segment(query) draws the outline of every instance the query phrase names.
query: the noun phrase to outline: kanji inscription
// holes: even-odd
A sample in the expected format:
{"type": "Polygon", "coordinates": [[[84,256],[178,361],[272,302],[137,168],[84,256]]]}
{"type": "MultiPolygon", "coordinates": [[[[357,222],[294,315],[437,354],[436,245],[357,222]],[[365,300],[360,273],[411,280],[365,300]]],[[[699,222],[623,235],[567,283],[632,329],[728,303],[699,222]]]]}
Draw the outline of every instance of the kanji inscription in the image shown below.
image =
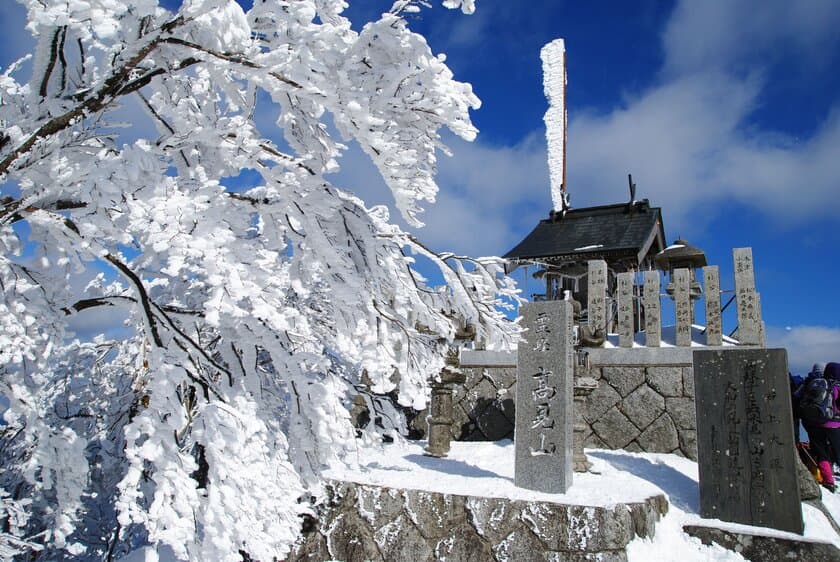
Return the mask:
{"type": "Polygon", "coordinates": [[[515,441],[516,456],[515,465],[515,484],[520,487],[551,493],[563,493],[572,483],[572,430],[573,426],[572,409],[573,342],[572,305],[565,301],[547,301],[524,304],[520,309],[526,331],[518,350],[515,441]]]}
{"type": "Polygon", "coordinates": [[[803,523],[793,438],[792,419],[787,380],[787,358],[785,349],[734,349],[730,350],[694,350],[693,355],[697,411],[704,414],[697,416],[697,434],[701,513],[702,517],[802,533],[803,523]]]}

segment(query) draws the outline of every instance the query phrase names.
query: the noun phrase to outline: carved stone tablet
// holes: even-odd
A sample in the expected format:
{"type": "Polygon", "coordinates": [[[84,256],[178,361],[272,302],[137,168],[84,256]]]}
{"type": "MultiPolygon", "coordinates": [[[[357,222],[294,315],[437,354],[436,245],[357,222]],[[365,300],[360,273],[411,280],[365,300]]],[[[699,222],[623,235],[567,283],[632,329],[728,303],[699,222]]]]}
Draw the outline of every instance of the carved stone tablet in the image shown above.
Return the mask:
{"type": "Polygon", "coordinates": [[[673,270],[675,308],[676,320],[676,346],[687,347],[691,345],[691,337],[692,313],[691,309],[692,303],[689,292],[690,284],[690,273],[688,269],[682,268],[673,270]]]}
{"type": "Polygon", "coordinates": [[[648,347],[658,347],[661,342],[661,314],[660,291],[660,279],[658,271],[646,271],[644,274],[644,295],[645,331],[645,345],[648,347]]]}
{"type": "Polygon", "coordinates": [[[719,270],[718,266],[703,266],[705,301],[706,329],[706,344],[709,346],[718,346],[722,345],[722,328],[720,298],[720,291],[719,270]]]}
{"type": "Polygon", "coordinates": [[[738,322],[738,341],[744,345],[763,345],[762,334],[762,323],[760,303],[757,297],[754,276],[754,268],[751,248],[734,248],[733,251],[737,312],[738,322]]]}
{"type": "Polygon", "coordinates": [[[701,515],[726,521],[773,528],[798,533],[804,532],[797,473],[787,373],[787,358],[785,349],[740,349],[726,350],[694,350],[693,357],[697,413],[697,436],[701,515]]]}
{"type": "Polygon", "coordinates": [[[550,493],[564,493],[572,483],[573,465],[573,330],[572,305],[565,301],[525,303],[520,309],[526,331],[518,347],[516,398],[515,453],[515,484],[519,487],[550,493]]]}
{"type": "Polygon", "coordinates": [[[602,260],[593,260],[588,262],[588,323],[593,335],[599,330],[606,330],[606,299],[607,269],[606,262],[602,260]]]}
{"type": "Polygon", "coordinates": [[[634,339],[633,289],[634,281],[634,274],[631,272],[625,272],[617,274],[618,309],[618,325],[619,347],[632,347],[634,339]]]}

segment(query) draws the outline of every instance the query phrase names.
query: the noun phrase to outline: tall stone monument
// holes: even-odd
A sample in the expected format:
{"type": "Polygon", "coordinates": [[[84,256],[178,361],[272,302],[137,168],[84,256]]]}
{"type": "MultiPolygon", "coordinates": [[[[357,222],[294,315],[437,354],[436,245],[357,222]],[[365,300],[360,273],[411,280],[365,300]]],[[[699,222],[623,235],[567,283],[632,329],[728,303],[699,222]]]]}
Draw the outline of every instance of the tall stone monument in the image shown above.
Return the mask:
{"type": "Polygon", "coordinates": [[[690,297],[690,288],[691,272],[686,268],[678,268],[673,271],[674,287],[675,314],[676,318],[676,345],[682,347],[687,347],[691,345],[691,340],[693,317],[692,309],[693,303],[690,297]]]}
{"type": "Polygon", "coordinates": [[[754,266],[751,247],[733,249],[733,254],[738,326],[738,339],[742,345],[764,345],[764,332],[761,311],[760,299],[756,289],[754,274],[754,266]]]}
{"type": "Polygon", "coordinates": [[[722,325],[720,299],[720,285],[719,270],[718,266],[704,266],[703,270],[705,301],[706,331],[706,344],[709,346],[718,346],[722,345],[722,325]]]}
{"type": "Polygon", "coordinates": [[[606,292],[607,286],[607,266],[605,260],[592,260],[588,262],[588,297],[587,301],[588,319],[588,324],[592,334],[606,334],[607,326],[606,292]]]}
{"type": "Polygon", "coordinates": [[[660,292],[660,279],[658,271],[644,271],[644,292],[643,300],[645,315],[645,345],[648,347],[659,347],[661,342],[661,315],[660,292]]]}
{"type": "Polygon", "coordinates": [[[792,416],[789,397],[787,357],[785,349],[742,348],[726,350],[694,350],[693,355],[697,418],[697,436],[701,513],[703,517],[788,531],[802,534],[803,524],[793,434],[792,416]]]}
{"type": "Polygon", "coordinates": [[[617,275],[618,307],[618,323],[619,347],[632,347],[634,342],[634,301],[633,297],[634,281],[634,272],[622,272],[617,275]]]}
{"type": "Polygon", "coordinates": [[[564,493],[572,483],[573,465],[573,358],[573,314],[571,302],[563,301],[544,301],[524,304],[520,309],[526,331],[518,347],[515,441],[515,484],[519,487],[550,493],[564,493]]]}

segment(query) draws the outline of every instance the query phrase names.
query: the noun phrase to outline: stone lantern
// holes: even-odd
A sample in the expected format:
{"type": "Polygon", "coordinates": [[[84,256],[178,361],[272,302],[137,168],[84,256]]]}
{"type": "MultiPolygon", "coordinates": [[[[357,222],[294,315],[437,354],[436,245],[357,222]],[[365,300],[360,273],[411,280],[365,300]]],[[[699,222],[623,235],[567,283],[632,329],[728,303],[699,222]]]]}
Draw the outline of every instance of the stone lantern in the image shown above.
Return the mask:
{"type": "Polygon", "coordinates": [[[440,457],[445,457],[449,451],[452,434],[451,429],[453,421],[453,384],[464,384],[466,378],[459,367],[459,357],[458,348],[453,345],[448,352],[445,365],[441,371],[438,379],[431,383],[430,413],[427,419],[428,425],[428,444],[423,453],[429,456],[440,457]]]}
{"type": "Polygon", "coordinates": [[[438,377],[431,382],[430,414],[427,418],[428,426],[428,443],[424,453],[429,456],[440,457],[445,457],[449,451],[452,434],[454,384],[464,384],[466,377],[460,369],[459,345],[465,342],[476,340],[476,331],[473,325],[467,324],[455,332],[455,345],[450,346],[446,355],[445,364],[438,377]]]}
{"type": "Polygon", "coordinates": [[[674,300],[674,286],[673,273],[675,269],[686,268],[690,273],[690,280],[689,294],[692,301],[699,299],[702,294],[702,289],[696,277],[696,269],[707,265],[705,253],[698,248],[692,246],[683,239],[677,239],[673,244],[654,256],[654,262],[659,269],[668,275],[668,284],[665,291],[674,300]]]}

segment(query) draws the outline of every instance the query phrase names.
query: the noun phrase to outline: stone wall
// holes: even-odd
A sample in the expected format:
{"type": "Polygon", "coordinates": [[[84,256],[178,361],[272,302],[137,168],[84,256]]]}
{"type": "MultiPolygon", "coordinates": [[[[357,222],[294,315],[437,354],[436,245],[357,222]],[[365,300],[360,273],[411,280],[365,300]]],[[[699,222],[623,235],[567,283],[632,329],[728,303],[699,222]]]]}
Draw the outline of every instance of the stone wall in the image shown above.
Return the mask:
{"type": "Polygon", "coordinates": [[[654,537],[656,524],[669,508],[664,495],[653,496],[642,502],[602,507],[465,496],[346,483],[333,483],[328,487],[332,500],[319,515],[320,519],[306,531],[297,549],[287,560],[291,562],[337,560],[348,562],[408,560],[419,562],[453,560],[462,562],[523,561],[626,561],[626,546],[632,539],[654,537]]]}
{"type": "MultiPolygon", "coordinates": [[[[691,348],[662,347],[658,348],[584,348],[588,355],[588,369],[580,366],[577,375],[588,375],[599,381],[599,387],[586,399],[583,416],[587,425],[585,447],[680,454],[696,461],[696,426],[691,348]]],[[[516,364],[516,354],[480,351],[464,351],[460,360],[468,381],[462,386],[457,384],[454,390],[453,440],[497,440],[513,437],[516,364]]],[[[426,414],[422,413],[415,420],[414,425],[422,434],[426,414]]]]}
{"type": "MultiPolygon", "coordinates": [[[[516,375],[516,354],[489,352],[465,352],[462,356],[462,370],[467,378],[463,385],[454,385],[453,394],[453,412],[452,439],[460,441],[496,441],[504,439],[513,439],[514,433],[515,411],[514,407],[516,375]]],[[[425,437],[427,410],[423,410],[412,421],[413,434],[425,437]]]]}
{"type": "Polygon", "coordinates": [[[693,371],[690,350],[675,348],[636,348],[632,349],[588,349],[590,366],[588,374],[599,382],[598,388],[586,399],[583,416],[588,426],[585,447],[634,451],[674,453],[696,460],[696,426],[693,371]]]}

